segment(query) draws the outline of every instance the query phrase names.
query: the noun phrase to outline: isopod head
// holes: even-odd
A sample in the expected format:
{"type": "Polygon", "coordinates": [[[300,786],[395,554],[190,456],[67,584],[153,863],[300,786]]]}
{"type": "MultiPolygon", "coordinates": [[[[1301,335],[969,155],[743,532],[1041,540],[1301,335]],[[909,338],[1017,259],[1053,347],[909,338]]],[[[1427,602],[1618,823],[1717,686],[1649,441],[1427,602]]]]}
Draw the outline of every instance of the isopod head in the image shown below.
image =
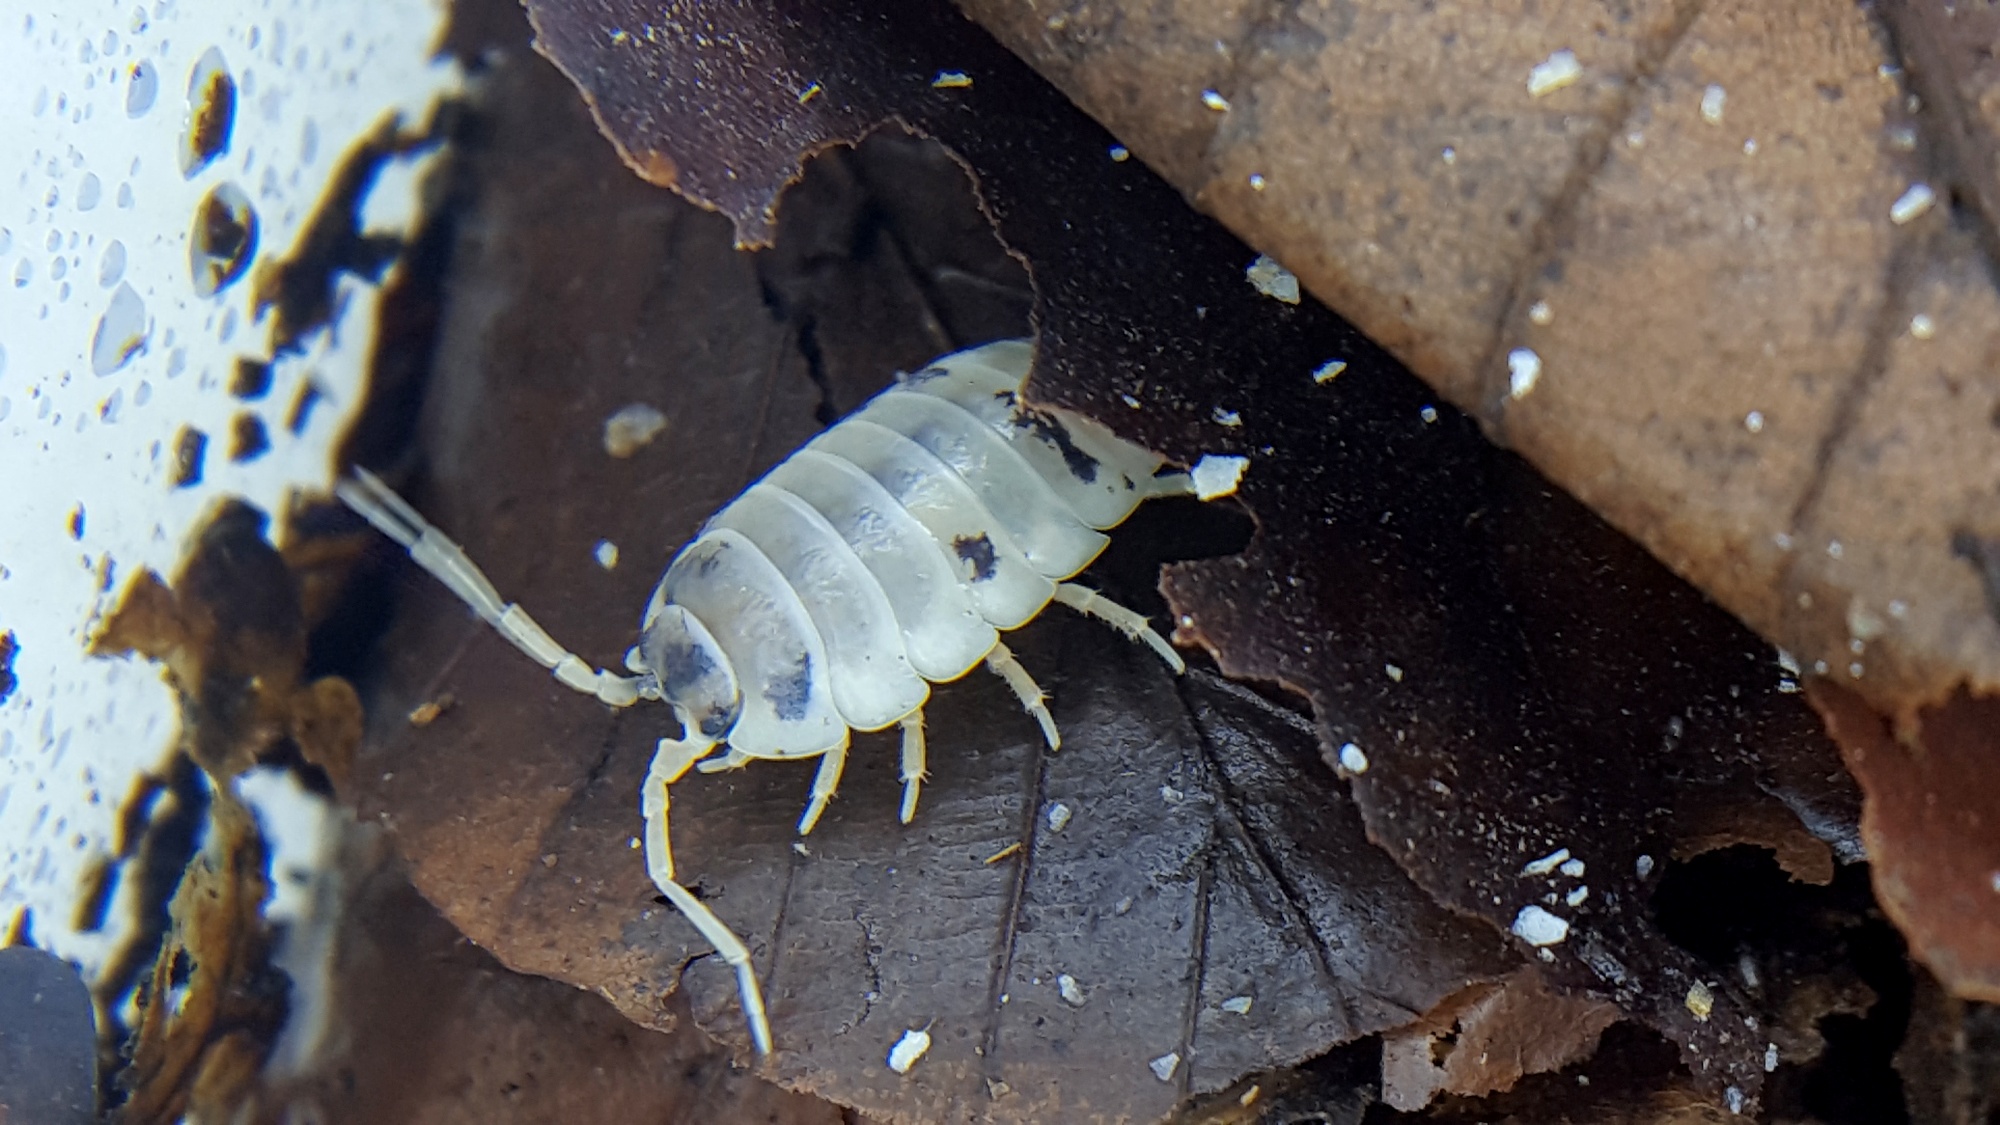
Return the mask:
{"type": "Polygon", "coordinates": [[[738,681],[730,661],[706,626],[685,608],[656,598],[643,623],[634,671],[651,678],[659,696],[673,707],[687,730],[686,737],[718,741],[726,737],[740,715],[742,703],[738,681]]]}

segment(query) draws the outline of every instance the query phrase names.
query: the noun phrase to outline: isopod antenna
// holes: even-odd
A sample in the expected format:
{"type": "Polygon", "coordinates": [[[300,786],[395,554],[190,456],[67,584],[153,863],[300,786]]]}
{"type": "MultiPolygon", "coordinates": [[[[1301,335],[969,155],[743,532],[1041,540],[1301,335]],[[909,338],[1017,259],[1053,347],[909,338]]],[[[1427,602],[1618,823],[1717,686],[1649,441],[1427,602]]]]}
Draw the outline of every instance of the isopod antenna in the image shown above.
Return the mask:
{"type": "Polygon", "coordinates": [[[403,546],[420,567],[439,581],[513,645],[553,673],[560,683],[612,706],[630,706],[640,698],[639,679],[597,669],[560,644],[518,604],[504,603],[489,579],[465,553],[462,548],[425,519],[376,476],[357,466],[352,479],[336,483],[335,494],[341,501],[379,531],[403,546]]]}

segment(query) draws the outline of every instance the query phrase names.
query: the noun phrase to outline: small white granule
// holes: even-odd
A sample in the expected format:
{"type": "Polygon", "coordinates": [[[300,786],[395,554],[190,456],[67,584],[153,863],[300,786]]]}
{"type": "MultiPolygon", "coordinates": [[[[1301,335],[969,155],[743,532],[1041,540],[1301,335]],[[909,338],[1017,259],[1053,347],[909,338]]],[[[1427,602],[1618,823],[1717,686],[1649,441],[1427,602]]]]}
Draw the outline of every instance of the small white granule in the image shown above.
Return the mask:
{"type": "Polygon", "coordinates": [[[973,86],[973,80],[963,71],[940,71],[932,82],[933,87],[942,89],[967,88],[973,86]]]}
{"type": "Polygon", "coordinates": [[[1148,1064],[1149,1068],[1160,1081],[1167,1082],[1171,1080],[1180,1062],[1180,1057],[1177,1052],[1171,1052],[1153,1059],[1148,1064]]]}
{"type": "Polygon", "coordinates": [[[1239,412],[1227,410],[1219,405],[1212,410],[1212,418],[1216,423],[1228,427],[1236,427],[1241,425],[1241,417],[1239,412]]]}
{"type": "Polygon", "coordinates": [[[1204,106],[1216,112],[1226,112],[1230,107],[1228,100],[1220,93],[1213,89],[1205,89],[1201,95],[1201,101],[1204,106]]]}
{"type": "Polygon", "coordinates": [[[1072,819],[1073,814],[1071,808],[1064,802],[1055,802],[1048,809],[1046,815],[1047,824],[1052,833],[1060,833],[1072,819]]]}
{"type": "Polygon", "coordinates": [[[1686,995],[1684,1003],[1688,1011],[1701,1021],[1708,1020],[1714,1008],[1715,998],[1711,989],[1704,983],[1697,981],[1691,986],[1686,995]]]}
{"type": "Polygon", "coordinates": [[[1586,866],[1583,860],[1575,858],[1571,858],[1561,864],[1558,869],[1562,874],[1571,878],[1580,878],[1585,874],[1586,866]]]}
{"type": "Polygon", "coordinates": [[[1130,157],[1130,152],[1125,146],[1119,145],[1114,145],[1109,148],[1109,153],[1110,159],[1114,162],[1126,162],[1130,157]]]}
{"type": "Polygon", "coordinates": [[[628,458],[654,439],[666,427],[667,419],[661,411],[645,403],[633,403],[622,408],[608,418],[605,423],[603,442],[606,453],[615,458],[628,458]]]}
{"type": "Polygon", "coordinates": [[[1252,173],[1248,178],[1248,185],[1252,190],[1260,192],[1264,190],[1268,182],[1265,176],[1260,173],[1252,173]]]}
{"type": "Polygon", "coordinates": [[[1553,318],[1552,310],[1545,300],[1537,300],[1530,308],[1528,314],[1532,323],[1541,326],[1545,326],[1551,323],[1553,318]]]}
{"type": "Polygon", "coordinates": [[[1889,213],[1892,222],[1899,225],[1907,223],[1925,214],[1936,201],[1935,191],[1926,184],[1920,182],[1913,184],[1893,203],[1889,213]]]}
{"type": "Polygon", "coordinates": [[[1330,382],[1346,370],[1349,362],[1341,359],[1332,359],[1321,365],[1313,371],[1312,376],[1315,384],[1324,384],[1330,382]]]}
{"type": "Polygon", "coordinates": [[[1239,1015],[1247,1015],[1252,1008],[1253,998],[1247,995],[1236,995],[1221,1001],[1220,1007],[1223,1011],[1239,1015]]]}
{"type": "Polygon", "coordinates": [[[593,549],[593,555],[599,566],[608,571],[615,568],[619,560],[619,550],[616,544],[608,540],[600,540],[593,549]]]}
{"type": "Polygon", "coordinates": [[[1590,889],[1586,886],[1580,886],[1567,894],[1564,900],[1567,905],[1572,908],[1580,907],[1588,898],[1590,889]]]}
{"type": "Polygon", "coordinates": [[[1183,800],[1185,795],[1182,791],[1171,785],[1162,785],[1159,791],[1163,801],[1169,804],[1176,804],[1183,800]]]}
{"type": "Polygon", "coordinates": [[[1441,161],[1447,165],[1454,165],[1457,158],[1455,147],[1449,146],[1445,146],[1441,152],[1441,161]]]}
{"type": "Polygon", "coordinates": [[[1655,868],[1655,862],[1650,855],[1642,854],[1637,859],[1635,863],[1635,870],[1638,877],[1643,879],[1649,876],[1655,868]]]}
{"type": "Polygon", "coordinates": [[[1404,670],[1400,666],[1393,664],[1385,664],[1384,668],[1385,672],[1393,682],[1399,683],[1403,680],[1404,670]]]}
{"type": "Polygon", "coordinates": [[[1727,1087],[1724,1092],[1725,1096],[1725,1101],[1731,1113],[1741,1115],[1747,1102],[1746,1096],[1740,1088],[1732,1085],[1727,1087]]]}
{"type": "Polygon", "coordinates": [[[1420,416],[1426,424],[1434,423],[1439,419],[1439,414],[1436,408],[1430,405],[1426,405],[1420,409],[1420,416]]]}
{"type": "Polygon", "coordinates": [[[1209,454],[1202,457],[1193,468],[1190,475],[1198,498],[1205,501],[1233,494],[1237,489],[1250,464],[1247,457],[1209,454]]]}
{"type": "Polygon", "coordinates": [[[1582,69],[1573,51],[1567,48],[1555,52],[1531,69],[1527,85],[1529,95],[1539,98],[1574,84],[1581,77],[1582,69]]]}
{"type": "Polygon", "coordinates": [[[1353,742],[1347,742],[1340,747],[1338,756],[1341,767],[1350,773],[1355,774],[1365,773],[1369,767],[1369,760],[1364,751],[1353,742]]]}
{"type": "Polygon", "coordinates": [[[887,1066],[898,1074],[906,1074],[931,1047],[931,1037],[926,1029],[907,1029],[887,1055],[887,1066]]]}
{"type": "Polygon", "coordinates": [[[1532,946],[1543,947],[1558,944],[1566,939],[1569,929],[1569,922],[1535,904],[1522,907],[1511,925],[1511,932],[1532,946]]]}
{"type": "Polygon", "coordinates": [[[1518,400],[1532,392],[1541,375],[1542,361],[1536,352],[1527,348],[1515,348],[1508,355],[1510,397],[1518,400]]]}
{"type": "Polygon", "coordinates": [[[1936,327],[1933,318],[1926,314],[1919,313],[1912,317],[1909,327],[1910,334],[1915,338],[1921,340],[1931,340],[1935,335],[1936,327]]]}
{"type": "Polygon", "coordinates": [[[1074,977],[1069,974],[1065,973],[1058,976],[1057,982],[1059,994],[1064,1001],[1074,1007],[1081,1007],[1085,1002],[1084,994],[1074,977]]]}
{"type": "Polygon", "coordinates": [[[1768,1043],[1764,1058],[1764,1068],[1767,1073],[1775,1071],[1780,1061],[1779,1051],[1776,1043],[1768,1043]]]}
{"type": "Polygon", "coordinates": [[[1760,411],[1753,410],[1746,414],[1743,424],[1746,430],[1753,434],[1762,432],[1765,422],[1764,417],[1760,411]]]}
{"type": "Polygon", "coordinates": [[[1564,847],[1539,859],[1530,862],[1523,867],[1522,874],[1526,876],[1542,876],[1554,871],[1572,857],[1569,848],[1564,847]]]}
{"type": "Polygon", "coordinates": [[[1742,150],[1745,156],[1755,156],[1759,149],[1759,143],[1753,138],[1748,138],[1743,143],[1742,150]]]}
{"type": "Polygon", "coordinates": [[[1301,299],[1301,291],[1297,277],[1267,255],[1260,255],[1245,271],[1246,279],[1262,294],[1287,304],[1299,304],[1301,299]]]}
{"type": "Polygon", "coordinates": [[[1703,120],[1710,125],[1720,124],[1723,118],[1726,101],[1726,90],[1721,85],[1711,84],[1706,87],[1700,101],[1700,113],[1703,120]]]}

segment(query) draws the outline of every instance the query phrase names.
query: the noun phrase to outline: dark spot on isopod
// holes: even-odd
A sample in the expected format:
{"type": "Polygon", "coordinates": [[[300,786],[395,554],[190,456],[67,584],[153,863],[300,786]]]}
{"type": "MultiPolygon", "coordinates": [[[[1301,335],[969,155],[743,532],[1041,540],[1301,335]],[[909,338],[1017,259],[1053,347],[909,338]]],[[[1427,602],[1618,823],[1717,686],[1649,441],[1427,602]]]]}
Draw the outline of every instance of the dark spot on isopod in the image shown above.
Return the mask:
{"type": "Polygon", "coordinates": [[[1037,438],[1055,447],[1061,454],[1071,474],[1084,483],[1095,483],[1100,465],[1094,457],[1077,447],[1068,431],[1053,415],[1027,408],[1017,410],[1014,422],[1017,428],[1030,431],[1037,438]]]}
{"type": "Polygon", "coordinates": [[[227,150],[232,132],[236,98],[236,85],[218,49],[211,47],[199,58],[190,77],[188,91],[189,112],[185,134],[182,139],[181,166],[184,176],[190,179],[227,150]]]}
{"type": "Polygon", "coordinates": [[[301,383],[287,417],[286,427],[294,435],[302,434],[309,424],[313,409],[323,397],[322,393],[312,381],[308,380],[301,383]]]}
{"type": "Polygon", "coordinates": [[[175,441],[170,477],[173,487],[180,488],[199,484],[202,478],[207,436],[200,430],[190,426],[183,426],[175,441]]]}
{"type": "Polygon", "coordinates": [[[18,679],[13,670],[14,660],[19,651],[19,645],[12,631],[0,632],[0,703],[4,703],[13,693],[18,685],[18,679]]]}
{"type": "Polygon", "coordinates": [[[270,363],[247,357],[238,357],[229,387],[230,394],[242,400],[257,400],[269,393],[272,383],[272,371],[270,363]]]}
{"type": "Polygon", "coordinates": [[[258,221],[249,197],[233,183],[225,182],[212,189],[199,204],[189,242],[189,261],[194,289],[200,297],[209,297],[227,287],[241,276],[254,256],[258,237],[258,221]]]}
{"type": "Polygon", "coordinates": [[[997,570],[997,558],[993,545],[985,533],[974,536],[960,536],[953,540],[953,550],[961,560],[971,565],[972,570],[971,579],[976,582],[989,581],[997,570]]]}
{"type": "Polygon", "coordinates": [[[72,539],[78,541],[82,539],[85,528],[85,510],[83,505],[79,504],[72,510],[69,521],[69,531],[72,539]]]}
{"type": "Polygon", "coordinates": [[[784,722],[799,722],[806,718],[812,690],[812,666],[810,653],[800,653],[795,666],[791,671],[775,677],[768,682],[764,695],[773,707],[778,719],[784,722]]]}

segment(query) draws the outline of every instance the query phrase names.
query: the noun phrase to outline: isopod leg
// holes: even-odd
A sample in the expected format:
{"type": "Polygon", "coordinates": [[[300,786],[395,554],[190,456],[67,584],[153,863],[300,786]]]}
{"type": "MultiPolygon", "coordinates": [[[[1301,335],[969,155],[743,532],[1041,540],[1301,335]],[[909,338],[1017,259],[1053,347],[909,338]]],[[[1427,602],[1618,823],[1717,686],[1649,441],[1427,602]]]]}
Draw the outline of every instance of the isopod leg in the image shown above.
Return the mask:
{"type": "Polygon", "coordinates": [[[639,698],[639,679],[595,669],[556,641],[517,604],[503,603],[492,583],[457,544],[428,522],[382,481],[357,466],[354,478],[335,485],[336,497],[380,531],[406,548],[414,561],[446,587],[512,644],[552,672],[561,684],[615,706],[629,706],[639,698]]]}
{"type": "Polygon", "coordinates": [[[908,825],[915,815],[922,781],[927,777],[924,721],[922,711],[918,709],[902,719],[900,723],[902,736],[900,777],[904,787],[900,816],[901,822],[908,825]]]}
{"type": "Polygon", "coordinates": [[[740,768],[757,759],[731,746],[721,758],[709,758],[695,766],[703,775],[740,768]]]}
{"type": "Polygon", "coordinates": [[[1060,736],[1052,716],[1046,706],[1046,695],[1003,642],[997,642],[985,659],[986,666],[1005,681],[1027,712],[1035,717],[1042,729],[1046,741],[1051,751],[1060,749],[1060,736]]]}
{"type": "Polygon", "coordinates": [[[799,835],[805,835],[810,833],[836,791],[847,758],[848,741],[844,736],[838,745],[824,753],[821,757],[815,775],[808,804],[798,826],[799,835]]]}
{"type": "Polygon", "coordinates": [[[712,910],[676,881],[669,834],[669,787],[683,776],[694,763],[714,749],[714,742],[659,740],[642,791],[642,813],[645,825],[645,848],[648,873],[657,888],[734,969],[738,979],[740,998],[756,1048],[761,1055],[771,1051],[771,1035],[760,989],[747,947],[712,910]]]}
{"type": "Polygon", "coordinates": [[[1152,629],[1148,620],[1137,612],[1111,601],[1095,591],[1076,583],[1062,582],[1056,584],[1055,600],[1085,615],[1101,620],[1131,639],[1147,644],[1178,674],[1186,672],[1184,661],[1168,642],[1152,629]]]}

